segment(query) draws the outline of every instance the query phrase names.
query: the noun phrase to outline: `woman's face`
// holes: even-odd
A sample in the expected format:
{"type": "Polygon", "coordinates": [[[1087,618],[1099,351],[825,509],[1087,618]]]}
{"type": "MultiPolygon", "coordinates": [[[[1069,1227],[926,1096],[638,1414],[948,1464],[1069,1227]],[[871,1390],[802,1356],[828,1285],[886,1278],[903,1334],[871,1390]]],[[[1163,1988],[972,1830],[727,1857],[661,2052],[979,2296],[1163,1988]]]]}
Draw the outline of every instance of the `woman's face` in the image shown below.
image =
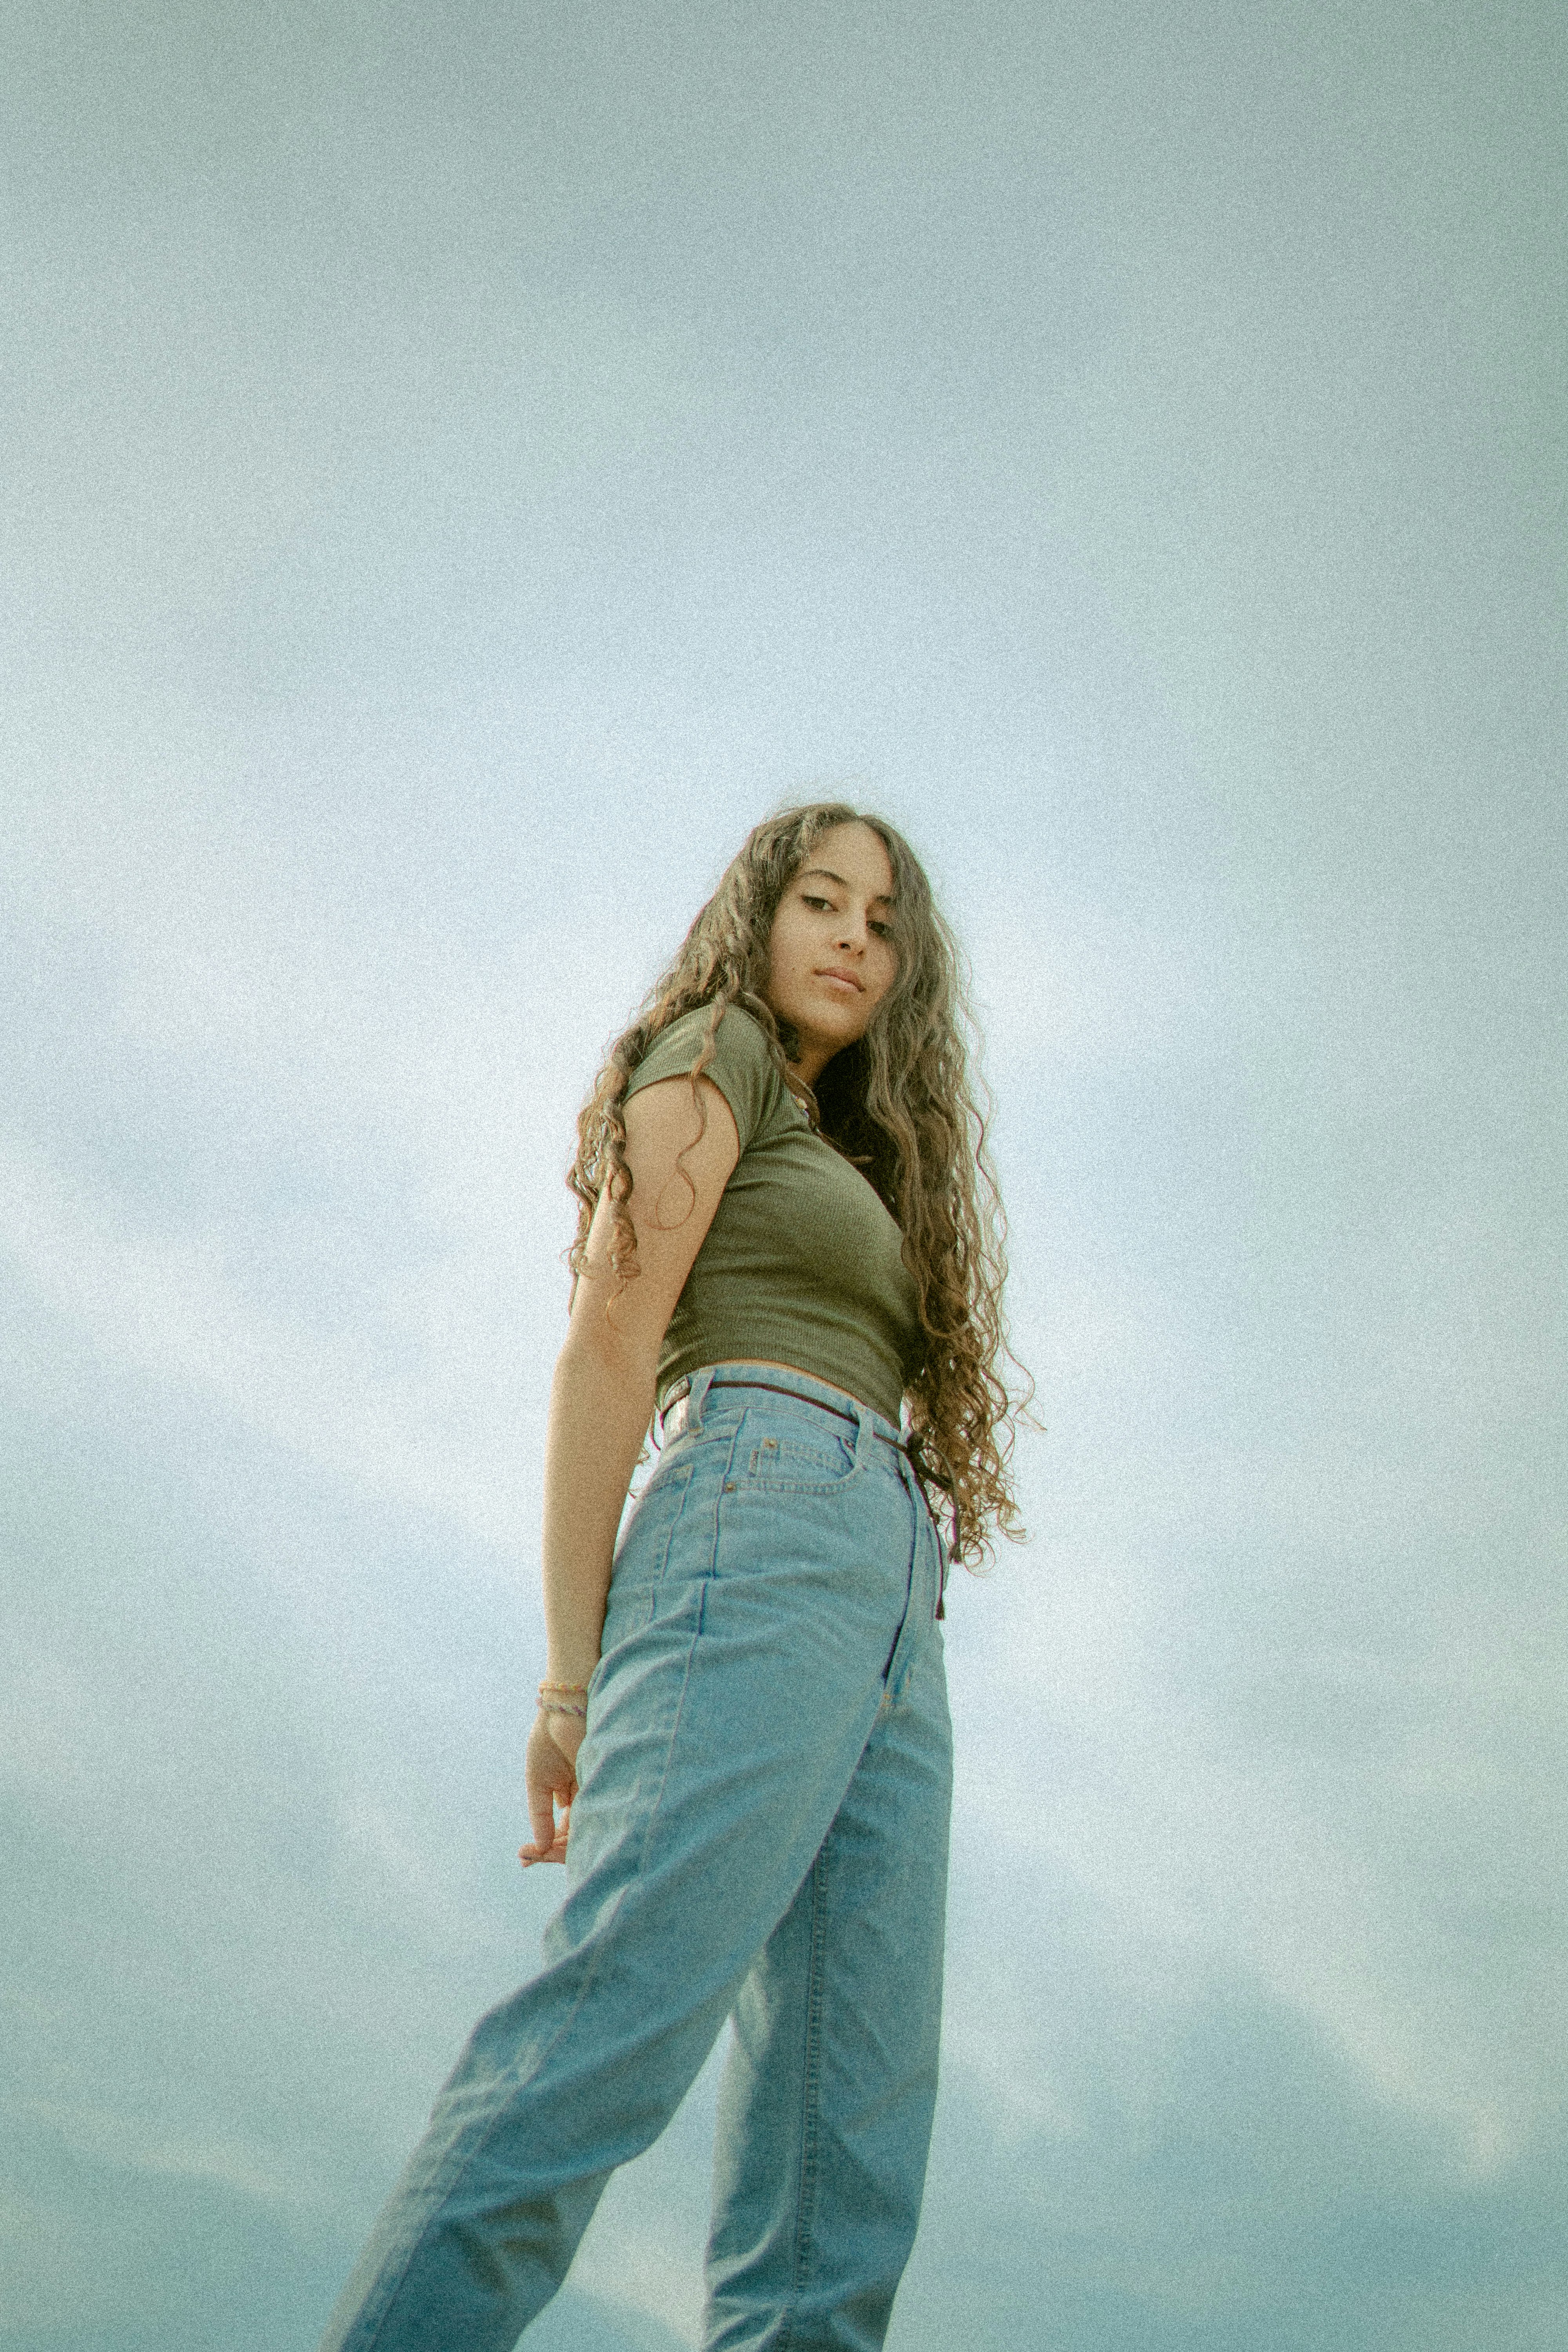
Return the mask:
{"type": "Polygon", "coordinates": [[[893,874],[886,847],[877,832],[858,822],[837,825],[820,837],[785,889],[770,933],[770,977],[764,995],[774,1014],[793,1024],[801,1043],[795,1066],[810,1086],[835,1054],[860,1037],[897,977],[898,961],[892,939],[893,874]]]}

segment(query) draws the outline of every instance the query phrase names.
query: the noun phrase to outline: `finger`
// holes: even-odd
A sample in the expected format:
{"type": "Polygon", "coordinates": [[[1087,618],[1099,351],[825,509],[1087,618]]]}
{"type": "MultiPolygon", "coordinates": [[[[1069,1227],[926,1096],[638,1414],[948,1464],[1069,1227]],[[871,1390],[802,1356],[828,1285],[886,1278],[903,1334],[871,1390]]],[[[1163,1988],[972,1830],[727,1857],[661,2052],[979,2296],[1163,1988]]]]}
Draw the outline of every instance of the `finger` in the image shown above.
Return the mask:
{"type": "Polygon", "coordinates": [[[532,1850],[540,1856],[546,1854],[553,1845],[555,1838],[554,1792],[551,1788],[530,1784],[527,1792],[532,1850]]]}
{"type": "Polygon", "coordinates": [[[566,1857],[566,1840],[563,1833],[558,1833],[549,1847],[525,1846],[519,1849],[519,1858],[525,1868],[536,1864],[544,1863],[564,1864],[566,1857]]]}

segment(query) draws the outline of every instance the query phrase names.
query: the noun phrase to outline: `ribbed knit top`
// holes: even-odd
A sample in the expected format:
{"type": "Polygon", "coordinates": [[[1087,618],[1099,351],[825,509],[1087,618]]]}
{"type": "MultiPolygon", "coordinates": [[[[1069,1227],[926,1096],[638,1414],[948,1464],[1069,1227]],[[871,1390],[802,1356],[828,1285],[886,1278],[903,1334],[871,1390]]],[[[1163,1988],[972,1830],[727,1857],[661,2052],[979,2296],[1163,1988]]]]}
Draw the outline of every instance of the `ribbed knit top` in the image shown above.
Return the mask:
{"type": "MultiPolygon", "coordinates": [[[[915,1281],[903,1262],[900,1229],[868,1181],[811,1125],[780,1073],[762,1027],[743,1010],[727,1007],[702,1076],[719,1087],[735,1119],[742,1150],[668,1327],[657,1370],[659,1399],[681,1375],[721,1361],[756,1360],[791,1365],[848,1391],[897,1425],[905,1389],[920,1367],[924,1350],[915,1281]]],[[[690,1073],[706,1036],[711,1008],[700,1007],[677,1020],[657,1038],[627,1084],[627,1097],[649,1084],[690,1073]]]]}

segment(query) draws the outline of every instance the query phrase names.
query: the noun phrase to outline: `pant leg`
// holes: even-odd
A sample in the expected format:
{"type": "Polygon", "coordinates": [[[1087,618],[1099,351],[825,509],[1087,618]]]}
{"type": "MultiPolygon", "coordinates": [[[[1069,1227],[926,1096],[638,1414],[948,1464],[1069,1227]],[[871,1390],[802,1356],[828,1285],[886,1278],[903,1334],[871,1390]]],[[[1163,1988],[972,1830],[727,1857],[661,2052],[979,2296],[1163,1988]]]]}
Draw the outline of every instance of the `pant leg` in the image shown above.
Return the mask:
{"type": "Polygon", "coordinates": [[[700,2066],[750,1967],[792,1900],[834,1818],[874,1721],[909,1601],[912,1515],[900,1478],[837,1456],[813,1491],[784,1492],[761,1431],[768,1420],[734,1406],[703,1443],[666,1462],[638,1511],[617,1564],[574,1810],[566,1902],[547,1931],[542,1971],[480,2021],[329,2324],[321,2352],[506,2352],[560,2284],[609,2172],[657,2137],[700,2066]]]}
{"type": "Polygon", "coordinates": [[[918,2222],[937,2082],[951,1785],[951,1743],[940,1629],[921,1627],[900,1685],[884,1701],[836,1819],[796,1898],[747,1977],[735,2010],[735,2033],[720,2096],[704,2352],[871,2352],[881,2345],[918,2222]]]}

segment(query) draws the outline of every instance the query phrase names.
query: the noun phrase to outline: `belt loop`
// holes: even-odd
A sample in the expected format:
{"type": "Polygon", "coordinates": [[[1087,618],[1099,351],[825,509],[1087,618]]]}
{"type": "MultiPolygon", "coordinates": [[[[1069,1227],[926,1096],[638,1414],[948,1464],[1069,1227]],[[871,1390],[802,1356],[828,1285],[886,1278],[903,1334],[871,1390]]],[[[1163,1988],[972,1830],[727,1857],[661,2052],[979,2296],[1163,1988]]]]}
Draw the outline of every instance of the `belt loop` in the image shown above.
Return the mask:
{"type": "Polygon", "coordinates": [[[686,1399],[687,1413],[684,1434],[695,1436],[701,1433],[701,1410],[714,1376],[714,1367],[704,1367],[690,1375],[686,1399]]]}
{"type": "Polygon", "coordinates": [[[876,1435],[871,1410],[854,1400],[857,1433],[855,1448],[855,1466],[858,1471],[869,1466],[876,1435]]]}

